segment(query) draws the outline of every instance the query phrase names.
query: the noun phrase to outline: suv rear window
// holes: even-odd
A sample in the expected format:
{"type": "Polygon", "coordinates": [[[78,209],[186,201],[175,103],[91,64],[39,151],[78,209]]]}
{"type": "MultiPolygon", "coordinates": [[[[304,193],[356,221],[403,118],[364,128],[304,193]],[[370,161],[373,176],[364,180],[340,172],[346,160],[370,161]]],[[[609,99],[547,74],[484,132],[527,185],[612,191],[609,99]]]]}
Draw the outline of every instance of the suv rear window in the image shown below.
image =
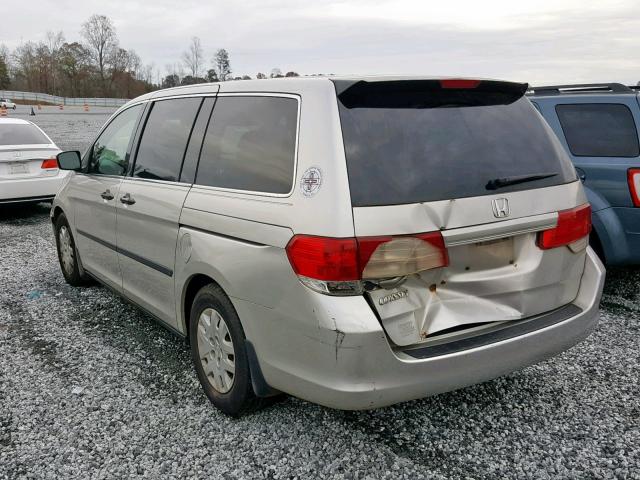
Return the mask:
{"type": "Polygon", "coordinates": [[[638,133],[631,111],[625,104],[565,104],[556,106],[556,111],[571,153],[576,156],[609,157],[637,157],[639,153],[638,133]]]}
{"type": "Polygon", "coordinates": [[[25,145],[50,144],[50,141],[39,129],[32,125],[28,124],[18,124],[4,123],[0,125],[0,145],[25,145]]]}
{"type": "Polygon", "coordinates": [[[402,81],[398,82],[360,82],[342,92],[337,84],[340,116],[353,206],[393,205],[434,201],[538,188],[566,183],[576,180],[575,170],[556,137],[521,91],[504,82],[488,82],[492,88],[464,89],[445,89],[432,85],[438,81],[402,81]],[[533,176],[548,176],[537,180],[504,186],[497,190],[490,188],[490,181],[501,178],[533,176]]]}

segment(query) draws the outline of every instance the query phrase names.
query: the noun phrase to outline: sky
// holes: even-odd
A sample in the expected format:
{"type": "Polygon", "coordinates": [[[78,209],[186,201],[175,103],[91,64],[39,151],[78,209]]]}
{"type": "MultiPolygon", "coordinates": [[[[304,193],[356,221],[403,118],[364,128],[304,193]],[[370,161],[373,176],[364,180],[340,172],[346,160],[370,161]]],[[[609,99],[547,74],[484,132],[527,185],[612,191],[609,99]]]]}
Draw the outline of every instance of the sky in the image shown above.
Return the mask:
{"type": "Polygon", "coordinates": [[[0,34],[0,42],[12,50],[22,42],[42,40],[48,30],[64,32],[67,41],[79,41],[81,25],[92,13],[105,14],[114,21],[122,48],[135,50],[146,64],[153,62],[160,76],[165,76],[177,64],[193,36],[200,36],[208,68],[216,48],[228,49],[234,75],[269,73],[274,67],[303,74],[325,73],[344,74],[404,74],[438,76],[486,77],[528,82],[534,85],[566,83],[616,81],[629,84],[640,82],[640,0],[538,0],[534,2],[493,0],[464,1],[398,0],[303,1],[289,0],[156,0],[152,2],[140,0],[2,0],[3,24],[0,34]]]}

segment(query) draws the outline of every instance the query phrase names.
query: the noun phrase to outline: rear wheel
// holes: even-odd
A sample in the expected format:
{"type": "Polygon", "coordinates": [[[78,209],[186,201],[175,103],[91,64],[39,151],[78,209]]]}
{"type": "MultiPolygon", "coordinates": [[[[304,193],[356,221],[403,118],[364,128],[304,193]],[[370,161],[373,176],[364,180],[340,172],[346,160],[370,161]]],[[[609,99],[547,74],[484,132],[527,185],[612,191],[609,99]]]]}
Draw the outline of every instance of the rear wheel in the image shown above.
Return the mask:
{"type": "Polygon", "coordinates": [[[83,286],[91,283],[90,279],[86,274],[82,274],[79,267],[79,261],[74,239],[68,222],[64,213],[61,213],[55,221],[55,227],[57,251],[60,265],[63,275],[67,283],[73,286],[83,286]]]}
{"type": "Polygon", "coordinates": [[[264,402],[253,393],[248,357],[246,353],[245,336],[239,319],[232,304],[220,287],[211,284],[202,288],[195,296],[191,310],[189,332],[193,362],[200,382],[207,396],[214,405],[227,414],[236,417],[260,407],[264,402]]]}

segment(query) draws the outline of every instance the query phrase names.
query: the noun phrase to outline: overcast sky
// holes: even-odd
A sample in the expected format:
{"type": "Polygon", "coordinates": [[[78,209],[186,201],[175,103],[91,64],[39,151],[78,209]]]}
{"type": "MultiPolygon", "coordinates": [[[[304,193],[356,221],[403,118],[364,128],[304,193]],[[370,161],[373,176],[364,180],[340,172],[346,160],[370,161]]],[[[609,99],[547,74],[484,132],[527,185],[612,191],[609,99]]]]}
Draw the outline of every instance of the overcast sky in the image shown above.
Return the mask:
{"type": "Polygon", "coordinates": [[[93,13],[108,15],[114,21],[122,47],[135,50],[146,64],[153,62],[161,75],[167,74],[167,66],[176,63],[194,35],[201,37],[208,66],[216,48],[225,48],[229,51],[234,75],[268,73],[274,67],[301,73],[412,74],[491,77],[529,82],[534,84],[615,81],[634,84],[640,80],[640,0],[537,0],[533,2],[507,0],[451,1],[444,0],[346,1],[316,0],[312,2],[289,0],[155,0],[151,2],[139,0],[2,0],[2,23],[0,42],[13,49],[23,41],[42,39],[47,30],[62,30],[68,41],[80,40],[80,25],[93,13]]]}

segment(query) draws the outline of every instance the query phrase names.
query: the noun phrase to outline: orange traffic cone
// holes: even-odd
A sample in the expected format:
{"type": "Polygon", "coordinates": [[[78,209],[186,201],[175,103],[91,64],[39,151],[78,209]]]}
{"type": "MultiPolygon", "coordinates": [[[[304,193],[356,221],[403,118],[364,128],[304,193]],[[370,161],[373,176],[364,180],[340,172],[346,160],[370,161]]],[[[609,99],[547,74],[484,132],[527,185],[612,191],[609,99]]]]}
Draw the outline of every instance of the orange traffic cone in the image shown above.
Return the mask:
{"type": "Polygon", "coordinates": [[[0,116],[5,117],[7,116],[7,110],[5,106],[2,106],[0,109],[0,116]]]}
{"type": "Polygon", "coordinates": [[[84,106],[84,112],[88,112],[89,110],[89,105],[85,103],[84,106]]]}
{"type": "Polygon", "coordinates": [[[60,104],[59,106],[59,110],[63,110],[64,108],[63,104],[60,104]]]}

